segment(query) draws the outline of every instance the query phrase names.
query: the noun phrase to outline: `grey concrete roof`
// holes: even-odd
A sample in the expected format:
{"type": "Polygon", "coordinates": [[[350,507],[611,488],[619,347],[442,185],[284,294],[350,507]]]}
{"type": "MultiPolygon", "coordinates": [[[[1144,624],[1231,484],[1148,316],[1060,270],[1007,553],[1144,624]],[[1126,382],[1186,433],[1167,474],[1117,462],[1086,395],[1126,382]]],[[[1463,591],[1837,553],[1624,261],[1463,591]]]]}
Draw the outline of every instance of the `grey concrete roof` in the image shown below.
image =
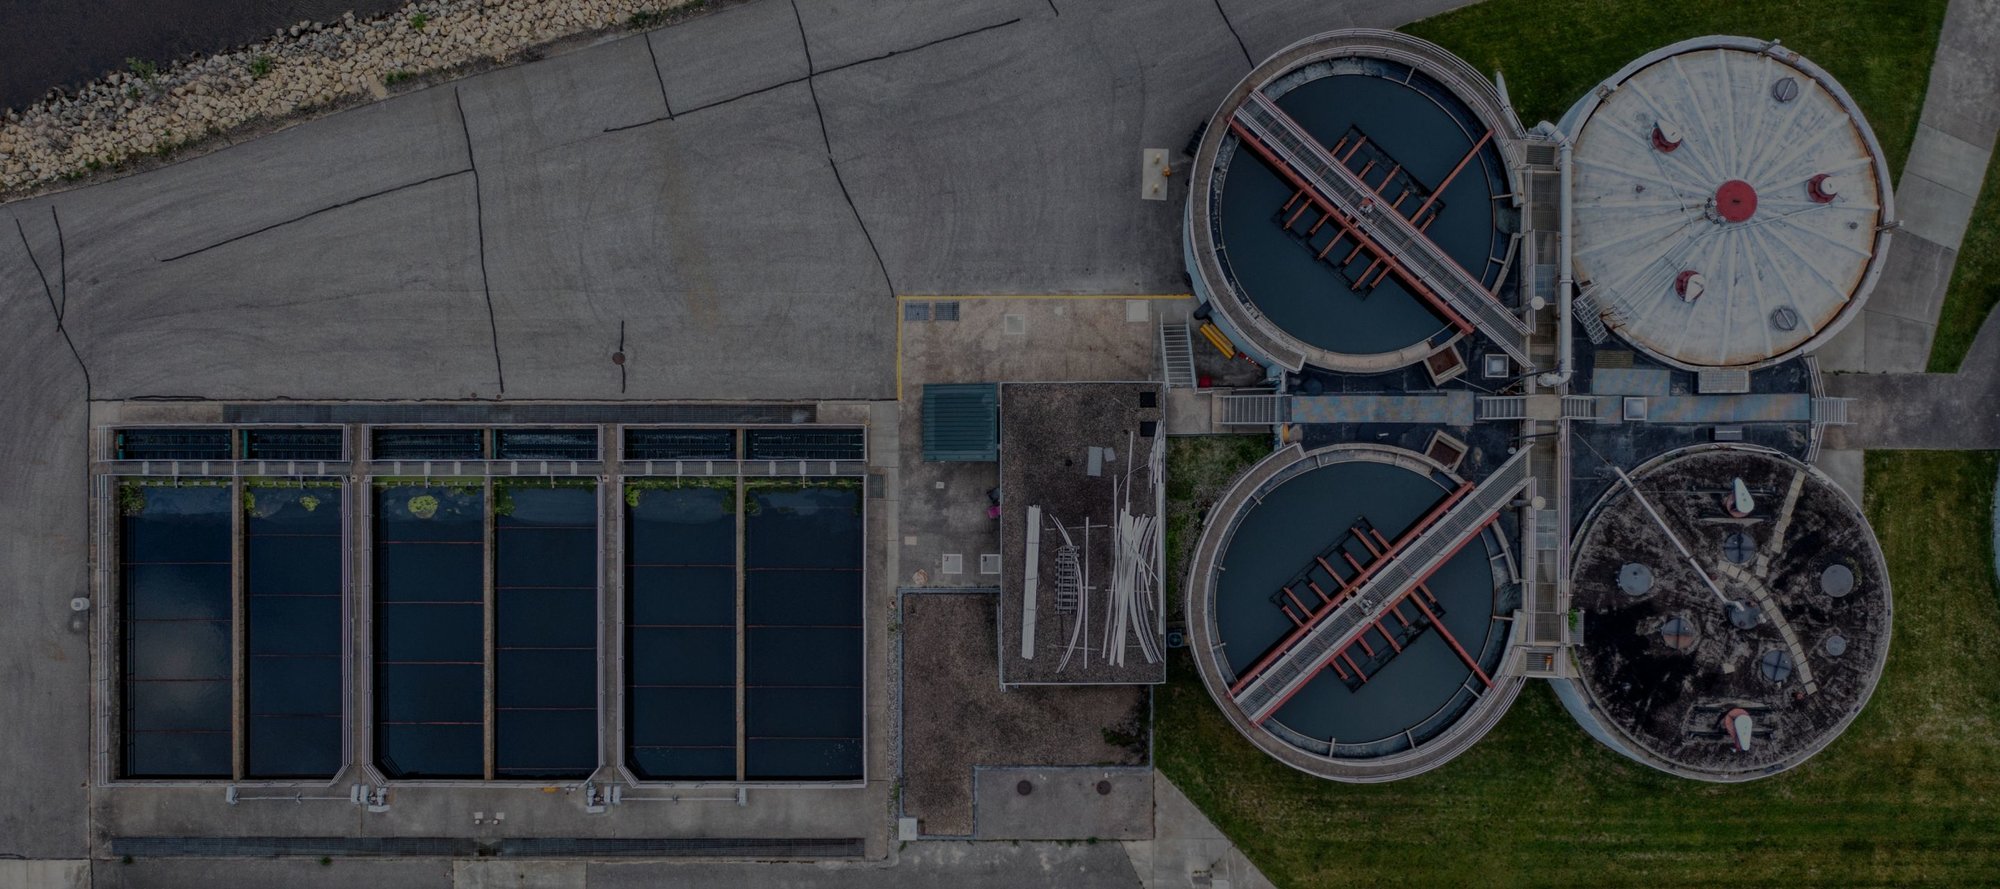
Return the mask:
{"type": "Polygon", "coordinates": [[[1875,281],[1889,234],[1877,227],[1894,218],[1886,163],[1858,107],[1828,74],[1798,55],[1764,41],[1725,37],[1688,40],[1648,55],[1598,86],[1566,118],[1575,138],[1574,267],[1580,286],[1595,298],[1610,328],[1647,352],[1682,367],[1762,365],[1782,360],[1823,341],[1853,317],[1875,281]],[[1685,299],[1677,284],[1690,271],[1706,282],[1697,299],[1685,299]],[[1810,190],[1815,182],[1837,193],[1828,201],[1815,200],[1810,190]],[[1730,206],[1727,183],[1739,198],[1748,191],[1748,202],[1730,206]]]}

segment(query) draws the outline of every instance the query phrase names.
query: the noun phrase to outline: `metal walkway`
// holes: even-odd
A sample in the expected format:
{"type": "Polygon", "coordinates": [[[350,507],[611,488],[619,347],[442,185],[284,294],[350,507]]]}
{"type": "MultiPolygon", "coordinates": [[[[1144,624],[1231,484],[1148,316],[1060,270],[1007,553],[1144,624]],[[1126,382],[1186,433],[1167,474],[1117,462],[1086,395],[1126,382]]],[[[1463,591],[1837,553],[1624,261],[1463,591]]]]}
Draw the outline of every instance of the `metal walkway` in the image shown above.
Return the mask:
{"type": "Polygon", "coordinates": [[[1231,125],[1241,139],[1276,156],[1290,172],[1310,186],[1320,200],[1332,207],[1355,233],[1388,250],[1390,268],[1426,296],[1442,301],[1451,313],[1472,324],[1523,366],[1531,365],[1524,346],[1529,329],[1523,320],[1498,302],[1482,284],[1398,212],[1376,212],[1376,194],[1261,92],[1253,90],[1235,114],[1231,125]]]}
{"type": "Polygon", "coordinates": [[[1360,582],[1340,606],[1317,614],[1312,622],[1287,638],[1238,679],[1232,690],[1235,703],[1254,722],[1262,723],[1317,675],[1337,653],[1348,646],[1485,528],[1505,505],[1530,483],[1529,457],[1537,448],[1523,448],[1468,494],[1451,503],[1413,542],[1389,554],[1389,563],[1360,582]]]}

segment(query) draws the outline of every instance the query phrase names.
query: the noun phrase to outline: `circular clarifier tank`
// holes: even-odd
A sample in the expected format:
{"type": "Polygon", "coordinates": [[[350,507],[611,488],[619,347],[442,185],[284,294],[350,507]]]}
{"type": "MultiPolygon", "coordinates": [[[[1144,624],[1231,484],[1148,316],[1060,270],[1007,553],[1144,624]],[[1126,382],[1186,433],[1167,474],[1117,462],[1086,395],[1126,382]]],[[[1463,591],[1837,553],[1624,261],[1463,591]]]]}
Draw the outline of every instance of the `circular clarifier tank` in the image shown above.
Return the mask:
{"type": "Polygon", "coordinates": [[[1193,160],[1186,237],[1189,270],[1196,290],[1244,350],[1266,362],[1296,370],[1306,364],[1343,372],[1373,373],[1412,364],[1445,347],[1465,330],[1439,294],[1439,269],[1407,249],[1411,238],[1426,239],[1461,269],[1452,280],[1471,280],[1490,291],[1499,287],[1511,231],[1519,229],[1507,172],[1523,133],[1490,82],[1436,45],[1390,31],[1350,30],[1324,34],[1290,46],[1259,65],[1231,91],[1207,125],[1193,160]]]}
{"type": "Polygon", "coordinates": [[[1575,678],[1555,682],[1559,698],[1592,735],[1633,759],[1678,775],[1714,781],[1746,781],[1792,768],[1827,746],[1861,711],[1878,681],[1890,639],[1892,595],[1880,550],[1865,519],[1845,493],[1819,471],[1773,451],[1710,445],[1669,453],[1630,473],[1633,484],[1613,487],[1593,508],[1578,535],[1573,563],[1572,602],[1582,617],[1575,678]],[[1647,566],[1654,583],[1636,595],[1626,581],[1633,565],[1647,566]],[[1739,478],[1753,499],[1747,514],[1737,515],[1730,502],[1739,478]]]}
{"type": "Polygon", "coordinates": [[[1188,615],[1191,641],[1202,678],[1228,718],[1257,746],[1295,768],[1323,777],[1356,782],[1384,781],[1420,773],[1451,759],[1485,733],[1519,690],[1521,679],[1502,675],[1510,644],[1505,619],[1514,609],[1501,536],[1491,524],[1405,595],[1389,595],[1377,621],[1360,623],[1350,641],[1332,647],[1302,686],[1262,714],[1237,694],[1254,677],[1274,669],[1270,655],[1307,626],[1333,621],[1352,584],[1391,563],[1382,554],[1397,552],[1466,482],[1418,453],[1370,444],[1340,444],[1309,452],[1289,446],[1257,465],[1212,509],[1192,566],[1188,615]]]}
{"type": "Polygon", "coordinates": [[[1608,327],[1639,349],[1681,369],[1769,366],[1821,345],[1856,315],[1879,274],[1893,217],[1891,179],[1877,140],[1853,100],[1826,71],[1778,44],[1741,37],[1702,37],[1669,46],[1642,57],[1599,85],[1566,113],[1562,128],[1573,136],[1573,273],[1608,327]]]}

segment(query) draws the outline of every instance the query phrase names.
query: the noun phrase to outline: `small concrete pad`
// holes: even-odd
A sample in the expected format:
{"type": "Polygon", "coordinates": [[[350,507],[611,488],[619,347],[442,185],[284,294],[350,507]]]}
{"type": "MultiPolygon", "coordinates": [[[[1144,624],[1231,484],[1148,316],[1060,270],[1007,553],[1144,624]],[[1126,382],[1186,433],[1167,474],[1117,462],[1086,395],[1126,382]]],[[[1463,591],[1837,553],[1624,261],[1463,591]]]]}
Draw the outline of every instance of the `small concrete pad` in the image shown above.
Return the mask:
{"type": "Polygon", "coordinates": [[[1991,152],[1991,145],[1974,144],[1926,124],[1920,124],[1904,172],[1905,177],[1918,176],[1975,199],[1980,191],[1991,152]]]}
{"type": "Polygon", "coordinates": [[[1864,450],[1821,450],[1814,465],[1833,480],[1857,504],[1862,503],[1865,475],[1864,450]]]}
{"type": "Polygon", "coordinates": [[[979,768],[975,770],[975,837],[984,840],[1017,839],[1142,839],[1152,836],[1153,772],[1150,768],[979,768]],[[1018,789],[1025,780],[1032,791],[1024,796],[1018,789]]]}
{"type": "Polygon", "coordinates": [[[0,859],[0,887],[34,887],[38,889],[90,889],[90,870],[88,860],[12,860],[0,859]]]}
{"type": "MultiPolygon", "coordinates": [[[[1948,20],[1942,32],[1932,68],[1921,118],[1922,123],[1974,144],[1991,144],[2000,125],[2000,103],[1992,99],[2000,89],[2000,62],[1995,61],[1990,43],[1966,33],[1959,18],[1948,13],[1948,20]]],[[[1984,16],[1972,15],[1964,18],[1996,18],[1990,14],[1984,16]]],[[[1995,25],[1984,21],[1983,26],[1989,29],[1995,25]]],[[[1954,5],[1953,10],[1973,4],[1954,5]]]]}
{"type": "Polygon", "coordinates": [[[1163,776],[1155,776],[1154,838],[1150,841],[1130,842],[1124,844],[1142,881],[1150,889],[1180,889],[1199,885],[1222,886],[1226,881],[1230,889],[1269,889],[1273,886],[1179,789],[1163,776]],[[1197,882],[1205,875],[1207,882],[1197,882]]]}
{"type": "Polygon", "coordinates": [[[580,861],[531,861],[461,860],[453,863],[453,889],[583,889],[587,872],[585,863],[580,861]]]}
{"type": "Polygon", "coordinates": [[[1149,148],[1142,151],[1141,197],[1147,200],[1162,201],[1167,200],[1171,193],[1169,189],[1168,154],[1166,149],[1149,148]]]}
{"type": "Polygon", "coordinates": [[[1930,343],[1935,331],[1934,325],[1882,313],[1873,313],[1870,318],[1866,333],[1867,370],[1879,373],[1910,373],[1921,372],[1927,364],[1930,343]]]}
{"type": "Polygon", "coordinates": [[[1900,216],[1905,231],[1954,249],[1960,245],[1967,227],[1975,198],[1970,195],[1911,172],[1906,172],[1899,186],[1896,198],[1896,212],[1900,216]]]}

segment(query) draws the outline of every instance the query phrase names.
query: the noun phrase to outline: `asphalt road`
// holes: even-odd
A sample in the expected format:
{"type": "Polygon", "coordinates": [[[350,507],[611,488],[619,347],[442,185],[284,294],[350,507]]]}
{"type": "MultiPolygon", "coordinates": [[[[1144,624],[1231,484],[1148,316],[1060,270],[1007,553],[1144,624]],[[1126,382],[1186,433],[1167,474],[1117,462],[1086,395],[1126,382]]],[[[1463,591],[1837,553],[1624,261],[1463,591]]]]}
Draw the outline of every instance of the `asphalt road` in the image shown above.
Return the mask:
{"type": "Polygon", "coordinates": [[[163,63],[180,57],[231,49],[302,21],[330,21],[351,10],[358,16],[372,16],[401,6],[400,0],[5,0],[0,3],[0,108],[18,108],[42,98],[52,87],[75,88],[109,70],[125,68],[127,58],[163,63]]]}

